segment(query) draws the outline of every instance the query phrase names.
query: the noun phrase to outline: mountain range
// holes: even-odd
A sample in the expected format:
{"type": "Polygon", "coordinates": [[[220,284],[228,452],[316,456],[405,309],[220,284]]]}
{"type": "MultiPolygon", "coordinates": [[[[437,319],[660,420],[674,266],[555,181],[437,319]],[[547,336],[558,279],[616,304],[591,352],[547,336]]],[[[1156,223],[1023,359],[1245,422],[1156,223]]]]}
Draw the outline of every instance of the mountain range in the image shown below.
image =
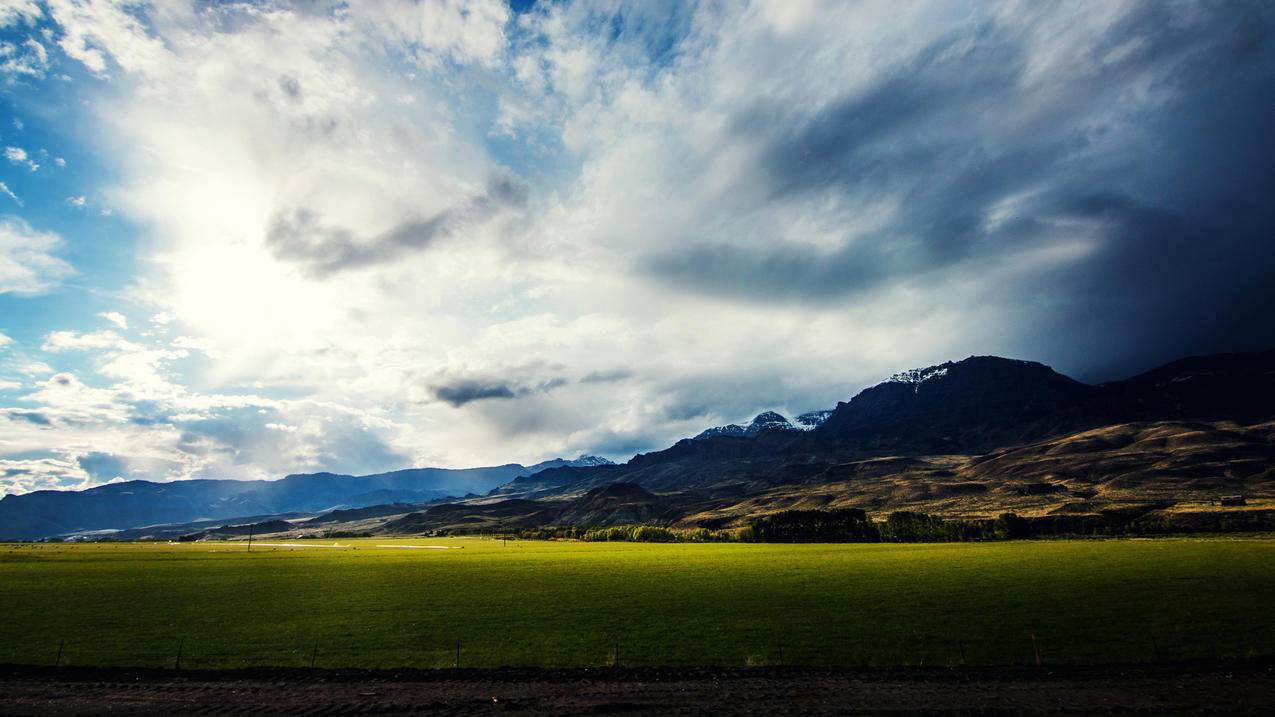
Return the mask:
{"type": "Polygon", "coordinates": [[[141,480],[114,483],[80,491],[39,491],[0,498],[0,539],[36,539],[76,533],[117,530],[160,524],[183,523],[291,513],[303,514],[390,504],[418,504],[451,497],[481,494],[518,477],[558,467],[594,467],[612,465],[608,459],[585,455],[573,460],[555,459],[530,466],[515,464],[463,469],[419,468],[359,476],[328,473],[294,474],[278,480],[190,480],[161,483],[141,480]]]}
{"type": "Polygon", "coordinates": [[[1035,362],[982,356],[901,372],[829,409],[800,415],[795,422],[768,410],[747,424],[711,428],[660,451],[638,455],[621,466],[594,457],[461,470],[417,469],[359,477],[328,474],[293,475],[278,481],[128,482],[77,492],[45,491],[0,499],[0,538],[37,538],[150,525],[301,513],[306,519],[286,518],[299,534],[340,525],[350,529],[408,533],[535,525],[604,525],[650,521],[679,526],[721,526],[784,508],[857,507],[875,511],[918,509],[958,515],[988,515],[1004,510],[1085,514],[1117,509],[1179,510],[1206,504],[1224,493],[1243,493],[1260,502],[1275,495],[1275,351],[1186,358],[1124,380],[1089,386],[1035,362]],[[344,522],[318,514],[335,510],[354,510],[344,522]]]}

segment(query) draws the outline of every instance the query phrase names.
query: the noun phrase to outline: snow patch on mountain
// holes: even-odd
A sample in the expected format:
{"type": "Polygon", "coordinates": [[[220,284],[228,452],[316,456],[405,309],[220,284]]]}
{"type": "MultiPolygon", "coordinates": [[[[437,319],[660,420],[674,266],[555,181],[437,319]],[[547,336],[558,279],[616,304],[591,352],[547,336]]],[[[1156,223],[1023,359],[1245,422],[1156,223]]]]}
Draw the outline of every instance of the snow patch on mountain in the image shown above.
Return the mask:
{"type": "Polygon", "coordinates": [[[826,422],[828,418],[834,412],[831,410],[820,410],[803,413],[796,417],[793,427],[798,430],[812,430],[822,425],[826,422]]]}
{"type": "Polygon", "coordinates": [[[832,411],[819,411],[802,414],[795,425],[782,415],[773,411],[766,411],[757,416],[745,426],[734,424],[710,428],[695,436],[693,440],[721,437],[752,437],[763,431],[783,431],[810,430],[821,424],[832,411]]]}
{"type": "Polygon", "coordinates": [[[576,458],[566,463],[571,467],[590,467],[616,465],[614,462],[603,457],[585,454],[583,454],[576,458]]]}
{"type": "Polygon", "coordinates": [[[921,369],[912,369],[894,374],[885,383],[904,383],[913,385],[915,392],[919,391],[920,385],[927,381],[944,377],[948,372],[948,366],[935,366],[921,369]]]}

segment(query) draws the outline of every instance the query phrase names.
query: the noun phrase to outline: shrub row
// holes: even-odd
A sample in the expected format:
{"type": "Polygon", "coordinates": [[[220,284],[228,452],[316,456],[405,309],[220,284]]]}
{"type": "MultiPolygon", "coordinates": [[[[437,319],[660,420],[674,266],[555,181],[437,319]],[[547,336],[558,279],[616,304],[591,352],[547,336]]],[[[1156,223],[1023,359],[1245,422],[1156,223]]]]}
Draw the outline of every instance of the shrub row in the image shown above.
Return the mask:
{"type": "Polygon", "coordinates": [[[575,539],[594,542],[763,542],[767,543],[834,542],[959,542],[1059,537],[1130,536],[1184,533],[1275,532],[1275,511],[1242,511],[1195,513],[1152,513],[1133,511],[1112,511],[1102,514],[1025,517],[1006,512],[993,519],[947,519],[921,512],[901,511],[889,513],[883,521],[874,521],[861,509],[838,509],[830,510],[787,510],[753,519],[740,529],[679,529],[647,525],[633,525],[589,528],[571,527],[538,528],[520,531],[518,537],[528,539],[575,539]]]}

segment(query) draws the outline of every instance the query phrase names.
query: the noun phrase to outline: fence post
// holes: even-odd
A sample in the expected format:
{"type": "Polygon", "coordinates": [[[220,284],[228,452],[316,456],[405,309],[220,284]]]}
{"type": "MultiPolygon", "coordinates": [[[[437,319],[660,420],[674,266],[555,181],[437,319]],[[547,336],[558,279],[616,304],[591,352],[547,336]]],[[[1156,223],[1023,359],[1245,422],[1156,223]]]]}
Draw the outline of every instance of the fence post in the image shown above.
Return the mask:
{"type": "Polygon", "coordinates": [[[62,659],[65,641],[64,640],[59,642],[59,645],[57,655],[55,662],[55,667],[59,667],[62,659]]]}
{"type": "Polygon", "coordinates": [[[784,665],[783,654],[783,647],[782,643],[778,643],[778,662],[781,667],[784,665]]]}
{"type": "Polygon", "coordinates": [[[312,648],[312,652],[310,664],[310,668],[314,669],[316,665],[317,653],[318,644],[316,642],[312,648]]]}
{"type": "Polygon", "coordinates": [[[1030,635],[1032,643],[1033,652],[1035,660],[1035,665],[1040,666],[1041,664],[1041,659],[1037,644],[1036,637],[1033,632],[1030,635]]]}
{"type": "Polygon", "coordinates": [[[184,637],[179,639],[179,643],[177,649],[175,661],[175,671],[180,671],[181,667],[181,661],[184,643],[184,637]]]}
{"type": "Polygon", "coordinates": [[[459,669],[461,665],[461,644],[460,640],[457,640],[455,646],[455,668],[459,669]]]}
{"type": "Polygon", "coordinates": [[[615,642],[613,667],[618,669],[620,665],[620,650],[618,637],[615,642]]]}
{"type": "Polygon", "coordinates": [[[958,641],[959,648],[961,657],[961,665],[966,666],[967,664],[965,647],[963,642],[958,641]]]}
{"type": "Polygon", "coordinates": [[[1161,661],[1161,655],[1155,635],[1151,635],[1151,640],[1156,661],[1158,662],[1161,661]]]}

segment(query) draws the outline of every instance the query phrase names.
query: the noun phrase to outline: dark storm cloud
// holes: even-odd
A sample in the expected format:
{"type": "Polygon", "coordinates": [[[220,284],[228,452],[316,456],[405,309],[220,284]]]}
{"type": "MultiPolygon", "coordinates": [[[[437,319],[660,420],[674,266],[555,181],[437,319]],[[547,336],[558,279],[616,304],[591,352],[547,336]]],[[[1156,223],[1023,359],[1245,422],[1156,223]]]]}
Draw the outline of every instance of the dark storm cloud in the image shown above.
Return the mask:
{"type": "Polygon", "coordinates": [[[579,379],[579,383],[586,384],[596,384],[615,383],[625,380],[634,376],[635,374],[631,369],[623,368],[590,372],[579,379]]]}
{"type": "Polygon", "coordinates": [[[430,390],[434,398],[457,408],[476,401],[495,399],[513,399],[529,395],[548,393],[569,383],[566,378],[555,376],[538,380],[525,382],[506,378],[472,377],[444,379],[432,386],[430,390]]]}
{"type": "Polygon", "coordinates": [[[517,394],[508,385],[470,380],[463,380],[450,384],[433,387],[432,391],[436,398],[454,407],[459,407],[474,401],[490,399],[514,399],[517,394]]]}
{"type": "Polygon", "coordinates": [[[117,477],[125,475],[127,469],[126,462],[121,458],[104,452],[92,452],[77,458],[78,465],[97,482],[105,482],[117,477]]]}
{"type": "Polygon", "coordinates": [[[1033,37],[1010,22],[957,32],[896,63],[869,87],[808,112],[779,105],[755,104],[734,119],[735,134],[761,148],[760,168],[772,203],[811,202],[826,196],[897,200],[900,211],[888,224],[825,250],[787,241],[762,242],[709,234],[691,238],[681,251],[647,256],[644,269],[661,280],[687,290],[758,300],[829,301],[855,297],[901,281],[960,276],[975,277],[1017,255],[1084,238],[1093,251],[1044,276],[999,289],[1007,305],[1033,305],[1015,332],[1019,345],[1094,374],[1127,371],[1188,352],[1254,349],[1275,345],[1275,323],[1268,316],[1275,299],[1275,142],[1275,4],[1260,2],[1177,4],[1146,2],[1095,38],[1084,54],[1053,65],[1047,77],[1032,77],[1033,37]],[[1009,220],[991,221],[1001,206],[1016,202],[1009,220]],[[1114,357],[1103,366],[1084,356],[1097,353],[1114,357]]]}
{"type": "Polygon", "coordinates": [[[324,225],[318,212],[305,207],[276,215],[267,233],[266,243],[277,258],[300,263],[311,277],[320,278],[344,271],[389,262],[423,249],[468,227],[487,221],[503,210],[526,205],[529,188],[519,179],[508,174],[492,178],[482,193],[459,205],[423,218],[409,219],[378,235],[362,238],[349,228],[324,225]]]}
{"type": "Polygon", "coordinates": [[[45,426],[51,425],[51,419],[43,413],[36,411],[29,411],[8,409],[0,412],[0,414],[13,419],[22,420],[36,425],[45,426]]]}

